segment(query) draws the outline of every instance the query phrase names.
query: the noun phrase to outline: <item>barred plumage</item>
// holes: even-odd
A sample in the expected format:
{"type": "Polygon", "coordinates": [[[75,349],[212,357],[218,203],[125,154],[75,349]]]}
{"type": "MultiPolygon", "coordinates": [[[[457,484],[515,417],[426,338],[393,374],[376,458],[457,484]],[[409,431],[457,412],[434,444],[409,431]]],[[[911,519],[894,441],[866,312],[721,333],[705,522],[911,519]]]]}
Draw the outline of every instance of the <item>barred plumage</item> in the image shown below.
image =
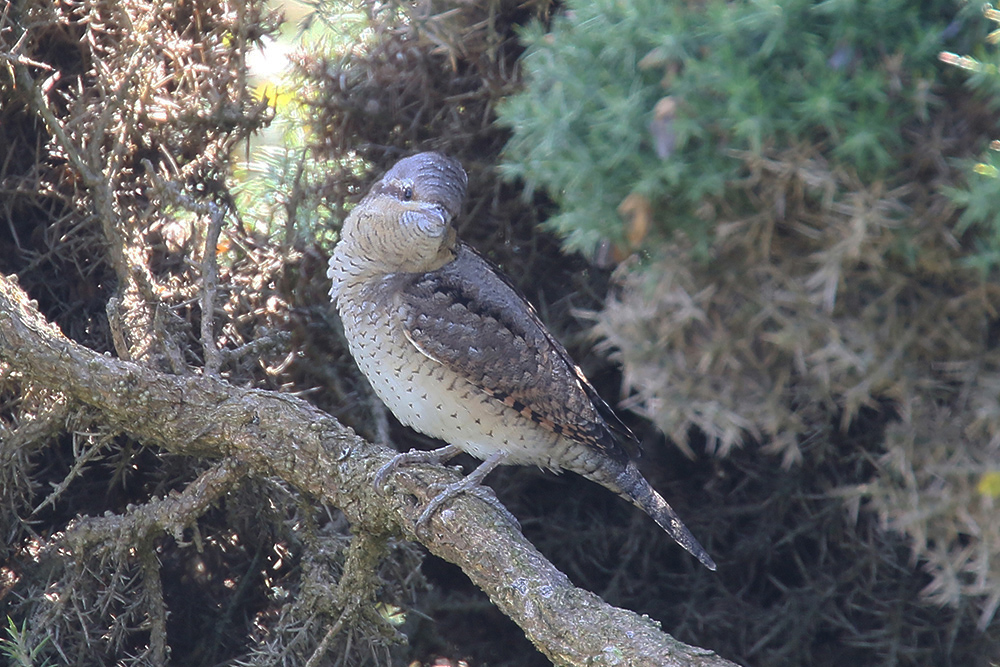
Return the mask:
{"type": "MultiPolygon", "coordinates": [[[[529,304],[495,268],[456,238],[452,224],[465,196],[466,174],[457,161],[436,153],[422,153],[397,162],[348,216],[330,263],[331,293],[342,319],[352,355],[380,397],[401,422],[452,445],[440,451],[450,456],[461,449],[485,461],[461,483],[432,500],[421,519],[426,520],[445,500],[477,483],[499,464],[535,465],[555,471],[570,470],[601,484],[636,504],[709,569],[716,566],[669,506],[640,474],[628,454],[639,446],[631,432],[600,397],[560,343],[549,333],[529,304]]],[[[380,480],[398,464],[413,458],[428,459],[423,455],[402,454],[380,474],[380,480]]]]}

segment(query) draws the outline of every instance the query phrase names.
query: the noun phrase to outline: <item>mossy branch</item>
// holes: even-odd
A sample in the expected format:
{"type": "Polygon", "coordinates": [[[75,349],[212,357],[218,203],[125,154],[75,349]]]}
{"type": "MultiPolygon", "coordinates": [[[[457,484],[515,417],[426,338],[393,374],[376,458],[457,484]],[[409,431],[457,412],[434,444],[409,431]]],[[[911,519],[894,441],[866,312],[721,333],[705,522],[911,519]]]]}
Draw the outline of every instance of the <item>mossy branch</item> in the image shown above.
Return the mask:
{"type": "Polygon", "coordinates": [[[415,524],[431,485],[455,482],[456,472],[437,467],[417,466],[394,477],[401,487],[378,493],[372,478],[393,453],[387,447],[370,444],[329,416],[303,400],[278,393],[232,386],[218,378],[168,375],[140,365],[96,353],[65,338],[58,329],[43,318],[14,279],[0,275],[0,358],[28,381],[99,409],[109,424],[171,453],[215,459],[230,458],[256,476],[276,476],[316,500],[341,508],[358,534],[400,534],[423,543],[431,552],[459,566],[526,634],[532,642],[557,665],[619,664],[706,667],[733,665],[709,651],[682,644],[660,630],[654,621],[604,603],[595,595],[577,588],[521,535],[494,507],[467,493],[433,518],[426,532],[417,537],[415,524]]]}

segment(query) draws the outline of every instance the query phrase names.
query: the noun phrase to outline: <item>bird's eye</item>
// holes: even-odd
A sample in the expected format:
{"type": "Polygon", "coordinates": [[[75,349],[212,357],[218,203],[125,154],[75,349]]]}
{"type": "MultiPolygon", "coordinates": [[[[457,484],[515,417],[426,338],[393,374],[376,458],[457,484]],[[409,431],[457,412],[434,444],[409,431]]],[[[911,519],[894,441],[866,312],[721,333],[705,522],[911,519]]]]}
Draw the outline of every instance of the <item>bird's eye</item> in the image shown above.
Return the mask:
{"type": "Polygon", "coordinates": [[[413,199],[414,192],[412,186],[406,186],[403,190],[403,197],[404,201],[409,201],[413,199]]]}

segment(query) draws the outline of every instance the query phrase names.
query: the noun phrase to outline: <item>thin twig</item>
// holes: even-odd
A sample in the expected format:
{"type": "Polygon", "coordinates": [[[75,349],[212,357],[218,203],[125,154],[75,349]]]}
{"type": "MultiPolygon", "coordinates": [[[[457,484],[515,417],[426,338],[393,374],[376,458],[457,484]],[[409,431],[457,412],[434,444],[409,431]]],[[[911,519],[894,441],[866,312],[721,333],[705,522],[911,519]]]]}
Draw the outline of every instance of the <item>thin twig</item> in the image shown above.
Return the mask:
{"type": "Polygon", "coordinates": [[[214,307],[218,282],[217,248],[226,210],[226,208],[212,201],[209,205],[210,214],[201,266],[202,278],[201,309],[201,339],[205,363],[203,372],[207,375],[218,375],[222,359],[214,336],[214,307]]]}
{"type": "Polygon", "coordinates": [[[132,544],[138,539],[146,539],[156,531],[168,532],[179,542],[183,541],[183,530],[211,507],[214,502],[241,481],[245,475],[246,465],[230,458],[226,458],[205,471],[178,493],[173,493],[161,499],[156,499],[139,506],[131,506],[124,514],[82,518],[71,523],[55,545],[67,544],[74,552],[85,553],[95,544],[114,546],[132,544]],[[123,539],[122,535],[129,535],[128,540],[123,539]]]}
{"type": "Polygon", "coordinates": [[[321,661],[328,651],[331,641],[341,630],[345,622],[351,614],[352,608],[348,607],[343,610],[335,623],[328,630],[306,663],[304,667],[316,667],[321,661]]]}
{"type": "Polygon", "coordinates": [[[150,636],[149,642],[152,664],[161,667],[166,666],[168,652],[166,619],[167,612],[163,594],[162,582],[160,578],[160,566],[155,552],[152,545],[147,543],[147,547],[143,549],[140,557],[142,568],[142,583],[146,594],[150,636]]]}
{"type": "Polygon", "coordinates": [[[298,207],[304,199],[304,194],[301,183],[304,173],[308,149],[304,148],[301,156],[298,162],[292,185],[292,190],[290,195],[284,203],[284,207],[286,212],[285,233],[283,244],[283,250],[294,247],[296,240],[296,227],[298,207]]]}
{"type": "Polygon", "coordinates": [[[237,361],[248,356],[259,356],[264,351],[275,348],[282,345],[288,345],[291,340],[291,333],[287,331],[279,331],[257,338],[235,348],[224,348],[219,351],[222,363],[227,363],[237,361]]]}
{"type": "Polygon", "coordinates": [[[31,93],[32,105],[41,117],[75,169],[80,173],[85,185],[91,188],[99,188],[105,185],[99,173],[94,171],[84,160],[77,147],[67,134],[62,124],[50,107],[36,82],[28,71],[27,67],[17,62],[14,66],[18,83],[31,93]]]}
{"type": "Polygon", "coordinates": [[[94,445],[76,458],[71,469],[47,497],[32,511],[31,516],[35,515],[48,505],[55,506],[55,502],[59,497],[69,486],[72,481],[80,474],[85,466],[101,452],[110,442],[114,434],[108,434],[101,438],[100,442],[94,445]]]}

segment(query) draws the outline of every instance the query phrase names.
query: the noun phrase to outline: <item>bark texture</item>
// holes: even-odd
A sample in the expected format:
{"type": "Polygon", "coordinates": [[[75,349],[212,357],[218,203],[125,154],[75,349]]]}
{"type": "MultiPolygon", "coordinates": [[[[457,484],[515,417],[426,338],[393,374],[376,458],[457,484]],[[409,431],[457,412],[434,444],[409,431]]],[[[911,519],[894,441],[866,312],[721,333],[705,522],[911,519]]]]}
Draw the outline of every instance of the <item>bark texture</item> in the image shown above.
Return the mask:
{"type": "MultiPolygon", "coordinates": [[[[92,406],[109,422],[142,441],[174,454],[232,461],[230,465],[256,476],[275,476],[316,500],[342,509],[356,533],[375,535],[397,534],[424,544],[430,551],[461,568],[549,659],[560,665],[672,665],[690,667],[720,667],[733,664],[708,651],[680,643],[661,631],[654,621],[604,603],[596,595],[577,588],[547,560],[490,504],[466,493],[432,519],[428,529],[417,536],[414,526],[423,503],[431,497],[430,486],[456,481],[456,472],[426,465],[402,471],[385,493],[374,490],[373,476],[394,452],[368,442],[304,400],[274,392],[238,388],[216,377],[168,375],[145,366],[93,352],[73,342],[42,317],[12,276],[0,276],[0,360],[25,382],[64,394],[68,400],[92,406]]],[[[212,475],[205,475],[196,484],[212,484],[212,475]]]]}

